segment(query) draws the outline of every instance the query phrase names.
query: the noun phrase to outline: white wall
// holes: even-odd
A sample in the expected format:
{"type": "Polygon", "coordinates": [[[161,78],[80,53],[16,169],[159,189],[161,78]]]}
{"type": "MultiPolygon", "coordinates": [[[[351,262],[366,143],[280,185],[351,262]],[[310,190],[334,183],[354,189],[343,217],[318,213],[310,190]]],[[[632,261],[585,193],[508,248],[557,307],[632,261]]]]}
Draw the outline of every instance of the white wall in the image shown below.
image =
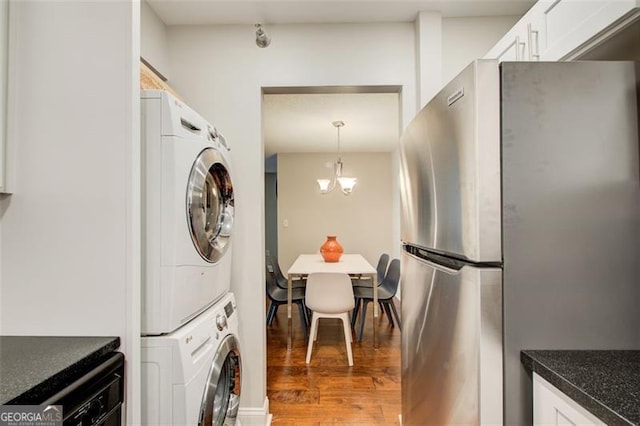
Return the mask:
{"type": "Polygon", "coordinates": [[[139,379],[130,367],[139,365],[139,198],[139,2],[83,1],[12,1],[10,9],[10,51],[8,136],[9,166],[15,179],[14,194],[0,199],[1,223],[1,333],[7,335],[91,335],[120,336],[127,361],[127,416],[131,425],[139,422],[139,379]]]}
{"type": "Polygon", "coordinates": [[[453,78],[472,61],[485,55],[521,17],[517,16],[504,16],[502,17],[446,18],[442,19],[442,50],[443,54],[442,67],[442,83],[445,84],[453,78]]]}
{"type": "Polygon", "coordinates": [[[347,253],[360,253],[375,267],[381,253],[392,254],[392,198],[393,189],[391,175],[391,153],[343,153],[341,157],[344,164],[343,175],[358,178],[355,190],[346,197],[338,188],[327,194],[320,194],[316,179],[330,177],[334,169],[324,166],[336,162],[335,154],[278,154],[278,211],[279,263],[285,273],[300,253],[317,253],[328,235],[335,235],[347,253]],[[284,220],[288,221],[288,227],[283,227],[284,220]]]}
{"type": "Polygon", "coordinates": [[[232,287],[238,298],[244,371],[242,405],[245,410],[262,410],[266,392],[266,380],[264,274],[263,172],[264,166],[261,120],[261,88],[269,86],[376,85],[402,85],[402,108],[401,127],[405,127],[416,111],[414,24],[363,24],[358,25],[272,25],[265,28],[273,40],[270,47],[262,50],[255,45],[255,28],[249,25],[206,27],[169,27],[168,32],[173,84],[191,106],[214,123],[224,133],[231,145],[234,186],[236,193],[236,216],[233,251],[232,287]]]}
{"type": "Polygon", "coordinates": [[[0,0],[0,192],[10,192],[11,188],[6,185],[5,162],[6,113],[7,73],[7,64],[8,38],[9,34],[8,29],[8,0],[0,0]]]}
{"type": "Polygon", "coordinates": [[[146,0],[142,0],[140,4],[141,13],[140,55],[160,73],[168,80],[171,78],[171,69],[167,49],[167,28],[154,11],[148,4],[146,0]]]}
{"type": "Polygon", "coordinates": [[[416,73],[418,77],[418,88],[417,109],[421,109],[438,92],[442,85],[442,63],[443,59],[442,38],[442,17],[440,12],[423,11],[418,14],[415,21],[417,66],[416,73]]]}

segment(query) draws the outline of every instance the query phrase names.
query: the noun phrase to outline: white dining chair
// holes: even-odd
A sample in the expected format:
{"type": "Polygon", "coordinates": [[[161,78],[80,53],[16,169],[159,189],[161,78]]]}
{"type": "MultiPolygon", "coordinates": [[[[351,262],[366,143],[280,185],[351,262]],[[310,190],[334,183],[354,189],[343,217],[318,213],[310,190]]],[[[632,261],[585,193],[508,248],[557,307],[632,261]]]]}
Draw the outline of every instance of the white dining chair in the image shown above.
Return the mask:
{"type": "Polygon", "coordinates": [[[351,345],[352,341],[351,324],[349,317],[349,311],[353,310],[355,306],[353,289],[349,275],[345,273],[312,273],[307,277],[306,298],[306,306],[313,311],[311,322],[310,333],[306,358],[306,364],[310,363],[314,343],[317,339],[318,333],[318,323],[320,318],[338,318],[342,320],[344,332],[349,366],[353,366],[353,358],[351,345]]]}

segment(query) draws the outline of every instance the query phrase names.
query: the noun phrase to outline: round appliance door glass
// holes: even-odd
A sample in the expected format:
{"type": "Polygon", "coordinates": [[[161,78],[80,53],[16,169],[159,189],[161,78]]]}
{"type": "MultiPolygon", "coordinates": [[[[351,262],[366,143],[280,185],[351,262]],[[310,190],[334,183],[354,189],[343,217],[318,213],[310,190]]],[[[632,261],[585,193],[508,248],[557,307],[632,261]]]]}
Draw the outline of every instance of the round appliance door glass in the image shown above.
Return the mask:
{"type": "Polygon", "coordinates": [[[229,335],[222,342],[213,359],[202,402],[198,426],[222,426],[235,425],[239,407],[241,379],[241,360],[238,342],[235,336],[229,335]]]}
{"type": "Polygon", "coordinates": [[[198,156],[192,167],[188,182],[187,195],[187,218],[192,240],[200,256],[208,262],[214,263],[221,259],[229,246],[232,232],[234,215],[234,197],[232,184],[226,161],[218,150],[211,148],[206,148],[198,156]]]}

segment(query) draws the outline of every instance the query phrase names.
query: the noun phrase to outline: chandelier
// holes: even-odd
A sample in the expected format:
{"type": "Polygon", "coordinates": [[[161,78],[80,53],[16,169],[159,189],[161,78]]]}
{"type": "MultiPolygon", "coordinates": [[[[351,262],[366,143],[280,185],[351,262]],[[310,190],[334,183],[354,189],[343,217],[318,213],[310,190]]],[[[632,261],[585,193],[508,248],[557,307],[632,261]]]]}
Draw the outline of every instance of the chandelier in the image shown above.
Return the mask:
{"type": "Polygon", "coordinates": [[[343,164],[340,155],[340,128],[344,126],[344,121],[333,121],[332,125],[337,128],[338,152],[337,160],[334,164],[334,173],[331,179],[317,179],[321,194],[329,193],[339,184],[343,193],[347,195],[351,193],[356,183],[357,179],[353,177],[346,177],[342,176],[342,172],[343,164]]]}

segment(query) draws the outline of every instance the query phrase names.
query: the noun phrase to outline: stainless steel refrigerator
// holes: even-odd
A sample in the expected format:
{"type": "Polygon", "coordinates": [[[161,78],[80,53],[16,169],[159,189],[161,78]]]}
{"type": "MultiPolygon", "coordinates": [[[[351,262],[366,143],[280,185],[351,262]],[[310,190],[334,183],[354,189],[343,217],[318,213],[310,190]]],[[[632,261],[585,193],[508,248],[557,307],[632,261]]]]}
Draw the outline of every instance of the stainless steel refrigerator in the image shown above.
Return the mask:
{"type": "Polygon", "coordinates": [[[416,115],[401,137],[402,261],[402,420],[404,425],[487,424],[527,425],[532,423],[532,380],[520,363],[521,349],[640,349],[640,203],[637,75],[638,65],[630,62],[501,63],[479,59],[465,69],[416,115]]]}

